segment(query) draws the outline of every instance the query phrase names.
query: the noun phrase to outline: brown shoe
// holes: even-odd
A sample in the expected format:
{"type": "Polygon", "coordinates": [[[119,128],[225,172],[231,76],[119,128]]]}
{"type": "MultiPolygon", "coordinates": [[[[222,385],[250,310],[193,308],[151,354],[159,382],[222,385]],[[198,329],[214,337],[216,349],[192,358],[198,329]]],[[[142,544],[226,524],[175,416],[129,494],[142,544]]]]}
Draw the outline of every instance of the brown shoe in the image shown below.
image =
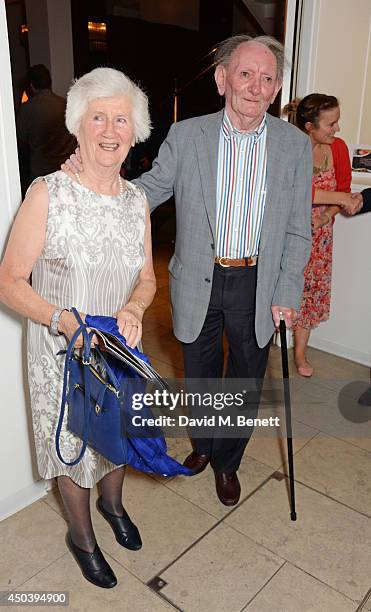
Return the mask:
{"type": "Polygon", "coordinates": [[[240,484],[236,472],[228,473],[220,472],[215,474],[216,491],[219,499],[224,505],[228,506],[232,506],[237,504],[239,500],[240,496],[241,490],[240,484]]]}
{"type": "Polygon", "coordinates": [[[188,468],[194,472],[194,474],[198,474],[202,472],[206,468],[209,463],[210,459],[208,455],[199,454],[192,450],[192,453],[186,457],[183,463],[184,466],[188,468]]]}

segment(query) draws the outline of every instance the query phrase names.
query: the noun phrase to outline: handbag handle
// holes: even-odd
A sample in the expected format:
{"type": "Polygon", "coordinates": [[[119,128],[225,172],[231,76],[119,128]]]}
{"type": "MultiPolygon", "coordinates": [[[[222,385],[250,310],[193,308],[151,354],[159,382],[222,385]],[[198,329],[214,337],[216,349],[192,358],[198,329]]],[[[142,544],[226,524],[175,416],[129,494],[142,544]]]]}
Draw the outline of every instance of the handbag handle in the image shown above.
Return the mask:
{"type": "MultiPolygon", "coordinates": [[[[71,310],[72,311],[80,326],[86,334],[84,337],[84,353],[83,362],[90,364],[91,358],[91,341],[95,331],[87,332],[87,324],[83,322],[79,313],[73,306],[71,310]]],[[[100,350],[99,346],[96,345],[94,348],[95,352],[99,355],[100,359],[113,386],[117,389],[119,389],[120,385],[115,374],[100,350]]]]}
{"type": "Polygon", "coordinates": [[[72,311],[79,324],[78,328],[74,333],[69,344],[66,352],[64,374],[63,386],[60,413],[56,433],[56,449],[57,455],[61,462],[68,466],[73,466],[80,462],[86,450],[90,426],[90,374],[89,367],[91,359],[91,350],[90,346],[91,336],[87,331],[87,328],[76,309],[72,306],[72,311]],[[83,443],[79,455],[75,460],[68,462],[63,459],[60,448],[60,436],[64,417],[67,398],[67,392],[69,368],[72,355],[77,339],[82,332],[84,342],[83,349],[83,367],[85,392],[84,399],[84,428],[82,440],[83,443]]]}
{"type": "MultiPolygon", "coordinates": [[[[75,307],[72,307],[71,310],[80,326],[79,329],[83,334],[84,343],[83,344],[83,362],[90,363],[91,357],[91,353],[90,340],[86,325],[83,321],[79,313],[75,307]]],[[[76,338],[75,340],[73,344],[75,344],[76,338]]],[[[72,343],[73,338],[70,342],[72,343]]]]}

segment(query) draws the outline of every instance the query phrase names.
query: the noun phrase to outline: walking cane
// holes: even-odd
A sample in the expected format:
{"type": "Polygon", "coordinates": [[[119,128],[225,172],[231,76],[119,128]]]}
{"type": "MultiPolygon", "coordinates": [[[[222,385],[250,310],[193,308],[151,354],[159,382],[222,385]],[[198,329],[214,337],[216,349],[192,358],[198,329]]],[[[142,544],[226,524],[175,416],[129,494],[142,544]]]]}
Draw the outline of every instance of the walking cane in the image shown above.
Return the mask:
{"type": "Polygon", "coordinates": [[[279,329],[280,333],[282,366],[283,376],[284,395],[286,424],[288,458],[289,468],[290,500],[291,509],[290,516],[292,521],[296,521],[297,517],[295,507],[294,473],[293,451],[292,438],[291,404],[289,375],[288,358],[286,332],[286,326],[283,313],[280,311],[280,324],[279,329]]]}

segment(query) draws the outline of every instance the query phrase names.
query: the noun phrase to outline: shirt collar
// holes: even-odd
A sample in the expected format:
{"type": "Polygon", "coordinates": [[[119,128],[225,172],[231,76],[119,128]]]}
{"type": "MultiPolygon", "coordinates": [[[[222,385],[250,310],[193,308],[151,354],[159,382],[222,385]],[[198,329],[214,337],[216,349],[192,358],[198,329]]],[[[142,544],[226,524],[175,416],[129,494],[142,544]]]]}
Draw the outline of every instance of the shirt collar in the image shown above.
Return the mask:
{"type": "Polygon", "coordinates": [[[222,125],[222,132],[225,139],[229,140],[232,136],[238,138],[249,138],[253,137],[255,142],[260,138],[266,127],[266,112],[260,124],[257,129],[252,132],[241,132],[235,128],[233,126],[227,114],[226,110],[224,110],[222,125]]]}

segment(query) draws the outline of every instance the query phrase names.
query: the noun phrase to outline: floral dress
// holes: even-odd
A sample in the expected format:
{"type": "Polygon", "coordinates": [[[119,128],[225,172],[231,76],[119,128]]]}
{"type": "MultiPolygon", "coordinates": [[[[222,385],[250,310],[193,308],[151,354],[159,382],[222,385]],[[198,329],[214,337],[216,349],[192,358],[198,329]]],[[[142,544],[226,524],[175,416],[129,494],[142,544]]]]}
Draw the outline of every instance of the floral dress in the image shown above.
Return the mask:
{"type": "MultiPolygon", "coordinates": [[[[311,256],[304,272],[304,287],[301,307],[293,326],[294,331],[300,328],[311,329],[316,327],[322,322],[328,320],[330,311],[332,264],[333,240],[333,226],[334,218],[332,221],[313,231],[311,256]]],[[[313,178],[313,185],[316,188],[335,192],[337,184],[335,173],[335,168],[319,172],[313,178]]],[[[326,206],[318,206],[314,205],[312,211],[312,221],[321,215],[326,210],[326,206]]]]}

